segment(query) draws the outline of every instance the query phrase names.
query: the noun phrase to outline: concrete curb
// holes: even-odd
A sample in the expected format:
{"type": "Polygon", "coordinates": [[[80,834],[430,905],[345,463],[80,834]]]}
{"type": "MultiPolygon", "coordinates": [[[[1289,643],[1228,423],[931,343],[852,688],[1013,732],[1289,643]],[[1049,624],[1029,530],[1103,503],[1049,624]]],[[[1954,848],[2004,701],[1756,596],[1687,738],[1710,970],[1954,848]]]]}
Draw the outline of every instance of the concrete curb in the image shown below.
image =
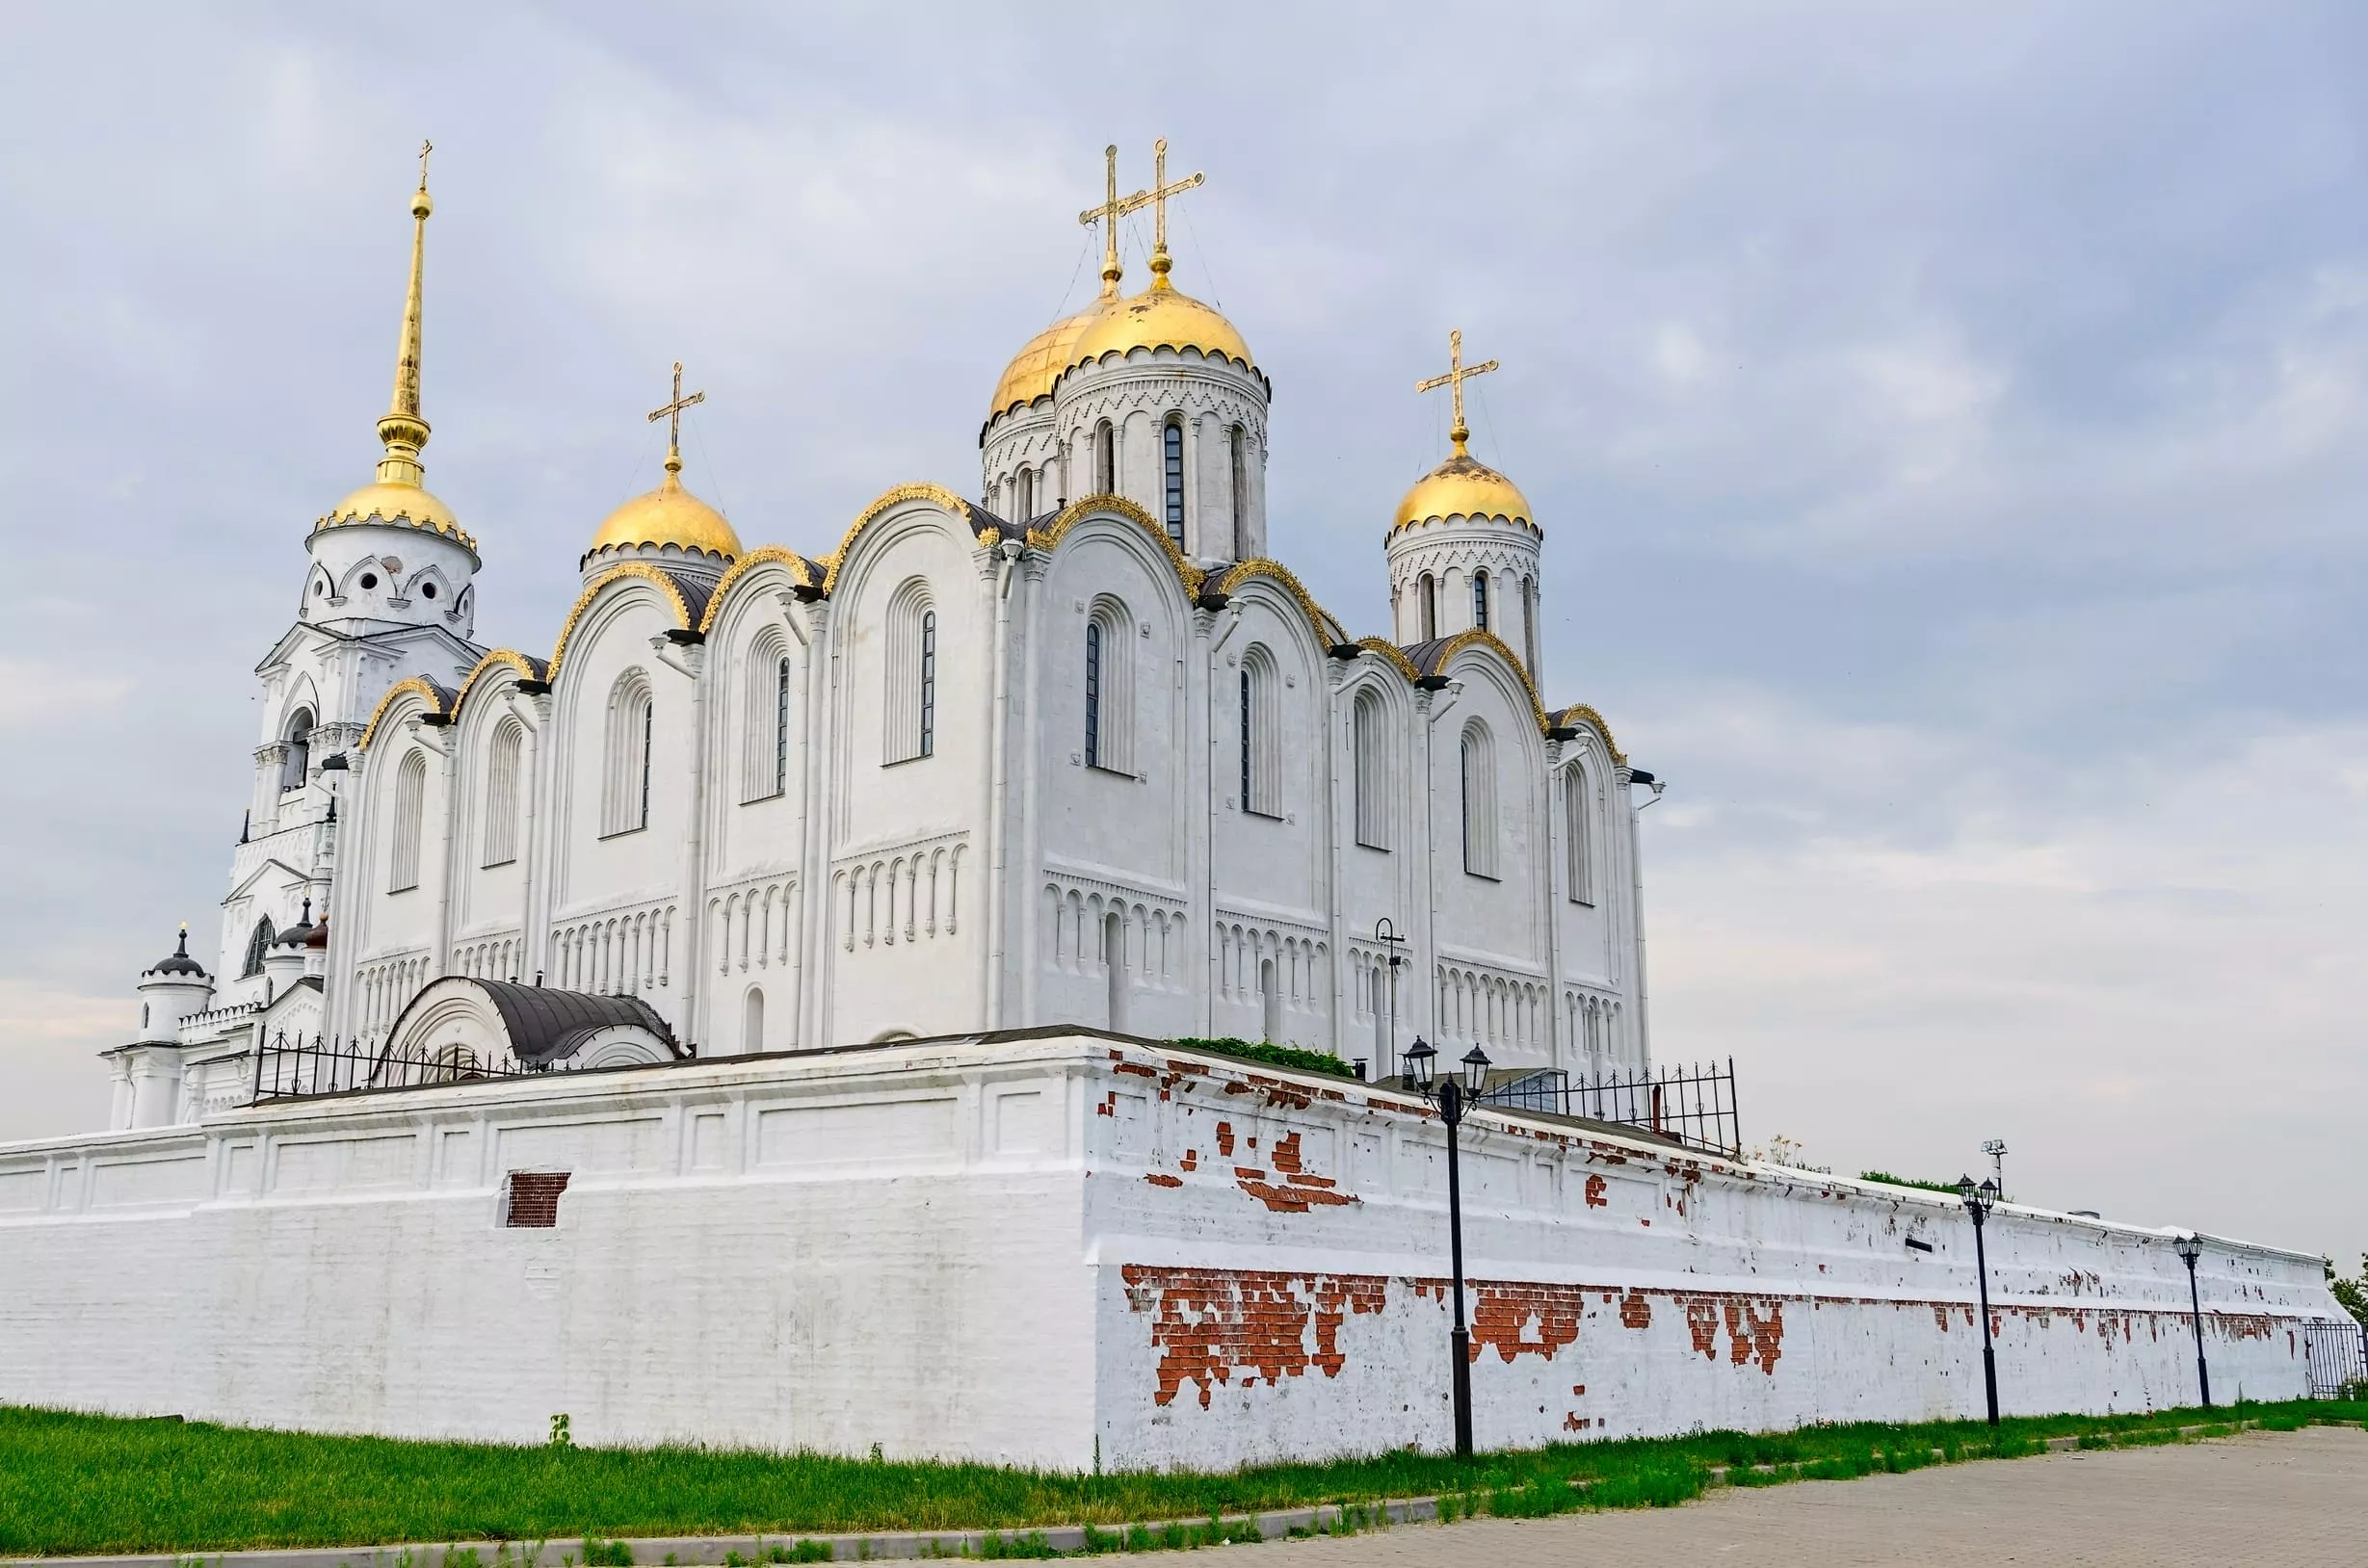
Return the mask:
{"type": "MultiPolygon", "coordinates": [[[[1068,1525],[987,1530],[623,1538],[602,1543],[629,1549],[634,1564],[725,1565],[736,1559],[750,1568],[789,1561],[800,1547],[817,1562],[823,1548],[837,1561],[984,1556],[991,1538],[1004,1555],[1019,1556],[1038,1544],[1056,1553],[1078,1553],[1096,1543],[1109,1552],[1173,1549],[1233,1541],[1269,1540],[1339,1529],[1345,1522],[1355,1530],[1437,1521],[1441,1497],[1432,1496],[1356,1504],[1337,1504],[1110,1526],[1068,1525]],[[1149,1536],[1144,1547],[1124,1543],[1149,1536]]],[[[459,1568],[473,1558],[478,1568],[583,1568],[584,1541],[570,1536],[538,1543],[474,1542],[116,1555],[0,1558],[0,1568],[459,1568]]],[[[2095,1440],[2107,1448],[2161,1428],[2046,1438],[2045,1452],[2070,1451],[2095,1440]]],[[[2258,1427],[2258,1420],[2182,1425],[2174,1430],[2181,1439],[2258,1427]]],[[[1753,1466],[1756,1475],[1797,1474],[1815,1460],[1799,1464],[1753,1466]]],[[[1714,1466],[1705,1475],[1710,1487],[1731,1485],[1729,1467],[1714,1466]]],[[[2310,1424],[2360,1427],[2362,1423],[2329,1420],[2310,1424]]],[[[1945,1462],[1946,1450],[1933,1449],[1932,1459],[1945,1462]]]]}

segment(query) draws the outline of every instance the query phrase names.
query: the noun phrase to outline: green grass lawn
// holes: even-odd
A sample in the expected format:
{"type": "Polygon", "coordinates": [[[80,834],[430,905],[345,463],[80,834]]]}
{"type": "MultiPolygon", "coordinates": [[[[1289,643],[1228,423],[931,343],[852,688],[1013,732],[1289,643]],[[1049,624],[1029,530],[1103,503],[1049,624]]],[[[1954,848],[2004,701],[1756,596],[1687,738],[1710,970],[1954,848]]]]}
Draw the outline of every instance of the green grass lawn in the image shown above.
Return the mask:
{"type": "Polygon", "coordinates": [[[1513,1515],[1588,1506],[1667,1505],[1697,1495],[1713,1466],[1729,1466],[1748,1484],[1751,1465],[1806,1465],[1811,1476],[1841,1477],[1924,1466],[1937,1448],[1953,1457],[2033,1452],[2045,1437],[2163,1430],[2201,1420],[2244,1417],[2289,1429],[2318,1419],[2368,1419],[2368,1404],[2320,1401],[2109,1418],[2063,1417],[2009,1420],[1995,1435],[1980,1423],[1820,1426],[1774,1436],[1714,1433],[1679,1439],[1601,1442],[1485,1455],[1470,1465],[1407,1451],[1324,1464],[1266,1465],[1224,1474],[1068,1474],[953,1464],[894,1463],[686,1448],[616,1450],[432,1443],[325,1436],[0,1407],[0,1554],[89,1554],[447,1541],[978,1529],[1154,1521],[1310,1504],[1453,1493],[1466,1499],[1460,1510],[1513,1515]]]}

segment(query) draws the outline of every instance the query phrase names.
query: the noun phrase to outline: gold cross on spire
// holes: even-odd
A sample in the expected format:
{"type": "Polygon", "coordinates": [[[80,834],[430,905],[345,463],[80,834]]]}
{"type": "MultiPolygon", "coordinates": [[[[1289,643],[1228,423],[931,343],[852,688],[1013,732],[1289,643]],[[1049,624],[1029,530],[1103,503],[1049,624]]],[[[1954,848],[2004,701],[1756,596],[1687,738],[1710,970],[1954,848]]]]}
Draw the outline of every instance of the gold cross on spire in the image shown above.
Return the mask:
{"type": "Polygon", "coordinates": [[[1090,227],[1098,222],[1104,225],[1104,260],[1101,274],[1104,297],[1116,299],[1122,271],[1118,253],[1118,220],[1135,211],[1151,199],[1147,194],[1140,192],[1122,198],[1118,192],[1117,163],[1118,149],[1115,144],[1105,148],[1106,170],[1106,199],[1101,205],[1087,209],[1080,214],[1081,225],[1090,227]]]}
{"type": "Polygon", "coordinates": [[[1197,187],[1204,183],[1205,175],[1198,171],[1171,185],[1166,181],[1167,140],[1161,137],[1155,143],[1155,168],[1152,187],[1129,199],[1137,206],[1147,203],[1153,206],[1155,217],[1154,245],[1149,266],[1154,275],[1154,287],[1167,286],[1167,276],[1171,265],[1167,243],[1166,205],[1168,197],[1197,187]]]}
{"type": "Polygon", "coordinates": [[[704,390],[684,395],[682,389],[682,363],[676,360],[672,368],[672,397],[671,402],[648,413],[647,420],[653,424],[662,418],[670,421],[670,451],[664,467],[670,476],[677,475],[682,465],[679,451],[679,421],[682,410],[704,402],[704,390]]]}
{"type": "Polygon", "coordinates": [[[419,157],[421,170],[420,190],[427,190],[429,157],[433,150],[433,142],[424,138],[419,157]]]}
{"type": "Polygon", "coordinates": [[[1451,387],[1453,406],[1453,422],[1450,432],[1458,456],[1467,455],[1466,446],[1470,432],[1465,419],[1462,382],[1467,379],[1500,369],[1499,361],[1492,359],[1476,366],[1464,366],[1461,356],[1461,335],[1460,329],[1451,329],[1451,369],[1445,374],[1418,382],[1415,389],[1419,394],[1446,386],[1451,387]]]}

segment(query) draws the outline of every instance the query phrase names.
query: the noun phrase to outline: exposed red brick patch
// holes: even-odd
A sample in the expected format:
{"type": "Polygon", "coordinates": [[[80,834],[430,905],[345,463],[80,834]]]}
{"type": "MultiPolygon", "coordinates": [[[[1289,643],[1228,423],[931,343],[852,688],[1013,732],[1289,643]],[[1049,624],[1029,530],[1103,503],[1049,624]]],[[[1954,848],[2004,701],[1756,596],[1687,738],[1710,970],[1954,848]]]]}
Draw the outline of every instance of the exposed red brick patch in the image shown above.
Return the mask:
{"type": "Polygon", "coordinates": [[[1934,1315],[1939,1330],[1944,1333],[1949,1330],[1949,1310],[1944,1304],[1935,1304],[1933,1308],[1934,1315]]]}
{"type": "Polygon", "coordinates": [[[1651,1320],[1651,1310],[1649,1300],[1642,1291],[1631,1290],[1621,1301],[1620,1318],[1623,1325],[1632,1329],[1644,1329],[1649,1327],[1651,1320]]]}
{"type": "Polygon", "coordinates": [[[1335,1378],[1347,1360],[1338,1346],[1339,1325],[1352,1314],[1381,1313],[1386,1302],[1386,1281],[1380,1276],[1301,1275],[1265,1271],[1155,1267],[1129,1264],[1122,1268],[1132,1311],[1152,1313],[1151,1338],[1160,1355],[1155,1404],[1171,1404],[1186,1383],[1198,1384],[1198,1403],[1206,1409],[1217,1384],[1229,1384],[1240,1368],[1271,1383],[1315,1370],[1335,1378]]]}
{"type": "Polygon", "coordinates": [[[1565,1429],[1572,1431],[1582,1431],[1592,1428],[1594,1424],[1593,1418],[1581,1418],[1574,1413],[1570,1413],[1566,1416],[1564,1424],[1565,1429]]]}
{"type": "Polygon", "coordinates": [[[1708,1296],[1686,1296],[1682,1301],[1695,1351],[1714,1360],[1716,1356],[1715,1344],[1720,1316],[1717,1300],[1708,1296]]]}
{"type": "Polygon", "coordinates": [[[1234,1152],[1236,1141],[1231,1123],[1227,1121],[1219,1121],[1216,1136],[1220,1154],[1229,1158],[1234,1152]]]}
{"type": "Polygon", "coordinates": [[[1477,1362],[1484,1348],[1494,1348],[1504,1362],[1511,1363],[1520,1354],[1539,1354],[1550,1361],[1560,1349],[1577,1341],[1584,1308],[1583,1287],[1543,1284],[1477,1284],[1473,1287],[1477,1294],[1472,1320],[1471,1359],[1477,1362]]]}
{"type": "Polygon", "coordinates": [[[1732,1339],[1730,1361],[1738,1367],[1757,1358],[1764,1373],[1772,1376],[1775,1365],[1781,1353],[1780,1346],[1784,1329],[1781,1301],[1767,1302],[1767,1315],[1764,1319],[1755,1305],[1748,1301],[1728,1297],[1724,1304],[1725,1324],[1732,1339]]]}
{"type": "Polygon", "coordinates": [[[1585,1187],[1585,1200],[1588,1207],[1594,1208],[1608,1207],[1608,1184],[1605,1178],[1598,1174],[1590,1174],[1587,1179],[1585,1187]]]}
{"type": "Polygon", "coordinates": [[[1266,1172],[1236,1167],[1237,1185],[1247,1193],[1262,1202],[1273,1212],[1294,1214],[1308,1212],[1311,1206],[1348,1206],[1361,1202],[1356,1196],[1323,1188],[1298,1185],[1276,1186],[1264,1180],[1266,1172]]]}
{"type": "MultiPolygon", "coordinates": [[[[1276,1142],[1271,1154],[1272,1163],[1276,1170],[1286,1173],[1298,1173],[1302,1169],[1301,1150],[1302,1135],[1296,1132],[1287,1135],[1276,1142]]],[[[1256,1147],[1255,1137],[1250,1140],[1250,1146],[1256,1147]]]]}
{"type": "Polygon", "coordinates": [[[1156,1069],[1145,1064],[1132,1062],[1121,1061],[1115,1066],[1114,1070],[1152,1079],[1156,1081],[1160,1076],[1156,1069]]]}
{"type": "Polygon", "coordinates": [[[1197,1150],[1188,1149],[1184,1154],[1179,1163],[1180,1168],[1188,1172],[1197,1168],[1197,1150]]]}
{"type": "Polygon", "coordinates": [[[1145,1174],[1145,1180],[1151,1185],[1167,1188],[1179,1188],[1184,1184],[1179,1176],[1154,1172],[1145,1174]]]}

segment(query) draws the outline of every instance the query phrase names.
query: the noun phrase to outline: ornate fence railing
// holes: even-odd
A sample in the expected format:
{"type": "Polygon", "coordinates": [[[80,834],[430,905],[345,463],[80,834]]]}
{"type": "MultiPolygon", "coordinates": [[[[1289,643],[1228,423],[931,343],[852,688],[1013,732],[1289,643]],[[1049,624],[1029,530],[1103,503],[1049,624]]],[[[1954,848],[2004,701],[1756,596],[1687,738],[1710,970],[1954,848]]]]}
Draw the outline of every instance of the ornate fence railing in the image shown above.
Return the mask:
{"type": "Polygon", "coordinates": [[[257,1103],[383,1088],[407,1088],[529,1076],[531,1070],[513,1059],[487,1060],[466,1046],[445,1045],[423,1051],[398,1051],[388,1046],[316,1037],[290,1037],[283,1032],[259,1047],[255,1054],[252,1099],[257,1103]]]}
{"type": "Polygon", "coordinates": [[[1676,1140],[1692,1148],[1740,1159],[1742,1150],[1732,1058],[1723,1066],[1665,1067],[1633,1073],[1612,1073],[1576,1079],[1560,1068],[1516,1073],[1490,1086],[1480,1097],[1481,1103],[1510,1109],[1524,1109],[1632,1127],[1676,1140]]]}
{"type": "Polygon", "coordinates": [[[2345,1320],[2305,1324],[2302,1330],[2308,1372],[2309,1397],[2315,1398],[2336,1398],[2355,1386],[2368,1385],[2368,1325],[2345,1320]]]}

